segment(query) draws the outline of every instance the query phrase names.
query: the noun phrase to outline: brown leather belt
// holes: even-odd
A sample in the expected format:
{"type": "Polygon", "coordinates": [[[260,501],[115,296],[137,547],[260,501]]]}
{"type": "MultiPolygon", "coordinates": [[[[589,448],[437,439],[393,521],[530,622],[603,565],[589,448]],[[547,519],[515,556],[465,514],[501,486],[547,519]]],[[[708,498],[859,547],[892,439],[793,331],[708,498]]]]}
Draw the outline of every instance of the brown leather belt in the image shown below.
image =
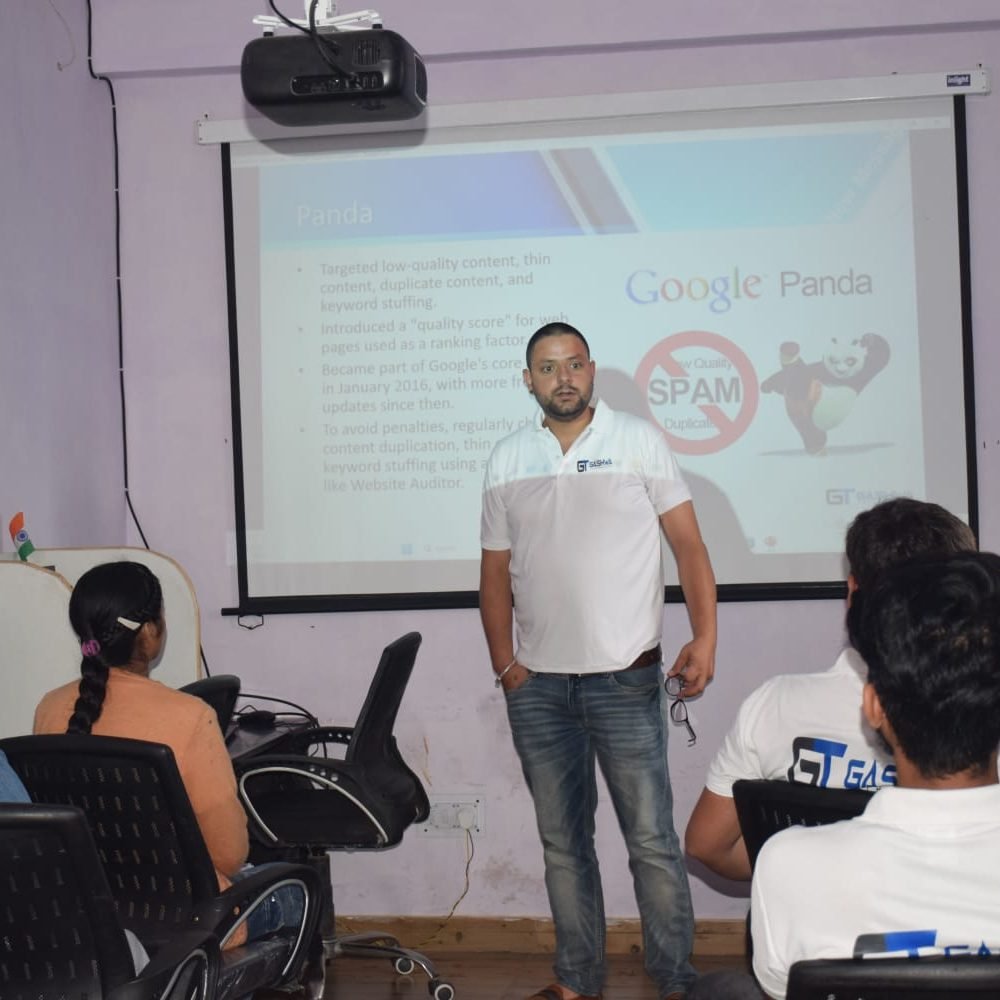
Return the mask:
{"type": "Polygon", "coordinates": [[[662,660],[662,655],[661,644],[655,646],[639,654],[633,662],[623,669],[628,670],[637,669],[658,663],[662,660]]]}
{"type": "Polygon", "coordinates": [[[616,671],[583,674],[575,673],[558,673],[558,676],[562,677],[579,679],[598,676],[606,676],[610,673],[617,673],[642,668],[662,661],[662,647],[658,642],[656,646],[639,654],[633,662],[627,666],[616,671]]]}

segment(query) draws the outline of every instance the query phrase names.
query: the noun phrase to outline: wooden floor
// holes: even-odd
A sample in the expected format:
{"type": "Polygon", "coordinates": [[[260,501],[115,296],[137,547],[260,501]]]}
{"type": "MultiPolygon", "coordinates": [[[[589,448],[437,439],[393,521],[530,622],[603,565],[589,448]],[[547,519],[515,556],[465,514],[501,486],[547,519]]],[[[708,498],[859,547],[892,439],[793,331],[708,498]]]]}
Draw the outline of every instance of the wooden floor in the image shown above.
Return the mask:
{"type": "MultiPolygon", "coordinates": [[[[462,952],[451,955],[436,953],[429,956],[435,964],[439,977],[454,987],[456,1000],[523,1000],[536,990],[552,982],[551,957],[546,955],[491,954],[462,952]]],[[[404,997],[419,1000],[430,997],[427,975],[419,968],[410,976],[397,976],[390,961],[376,959],[338,958],[328,964],[324,1000],[397,1000],[404,997]]],[[[609,976],[604,992],[604,1000],[658,1000],[655,988],[644,972],[640,955],[609,956],[609,976]]],[[[697,967],[700,973],[727,968],[745,969],[744,958],[740,957],[716,957],[698,962],[697,967]]],[[[258,1000],[288,1000],[288,993],[256,994],[258,1000]]]]}

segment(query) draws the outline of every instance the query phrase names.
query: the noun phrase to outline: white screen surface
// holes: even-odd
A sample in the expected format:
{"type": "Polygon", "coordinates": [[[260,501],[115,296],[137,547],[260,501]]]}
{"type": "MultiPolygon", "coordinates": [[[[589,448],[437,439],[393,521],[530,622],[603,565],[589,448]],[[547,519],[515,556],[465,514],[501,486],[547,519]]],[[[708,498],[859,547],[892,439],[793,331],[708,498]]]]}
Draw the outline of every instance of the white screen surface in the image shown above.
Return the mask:
{"type": "Polygon", "coordinates": [[[969,493],[955,131],[951,98],[778,109],[642,116],[238,145],[230,151],[240,454],[237,487],[244,515],[245,608],[256,599],[370,595],[442,595],[442,604],[478,588],[480,491],[484,464],[496,440],[533,417],[536,405],[521,384],[525,341],[542,322],[561,318],[586,334],[598,369],[597,394],[611,406],[642,414],[662,428],[688,480],[720,585],[770,585],[842,580],[843,533],[855,513],[892,494],[935,500],[968,520],[969,493]]]}

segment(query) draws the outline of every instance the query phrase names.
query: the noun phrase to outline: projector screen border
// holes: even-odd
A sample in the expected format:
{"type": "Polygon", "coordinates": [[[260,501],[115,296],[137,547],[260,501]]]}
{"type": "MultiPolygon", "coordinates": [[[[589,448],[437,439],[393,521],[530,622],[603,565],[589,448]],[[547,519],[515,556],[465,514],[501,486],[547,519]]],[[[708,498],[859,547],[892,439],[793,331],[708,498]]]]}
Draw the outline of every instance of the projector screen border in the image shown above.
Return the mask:
{"type": "Polygon", "coordinates": [[[546,98],[466,104],[432,105],[412,120],[313,126],[283,126],[253,113],[241,119],[214,119],[208,112],[195,122],[196,141],[202,145],[363,133],[412,131],[497,124],[514,124],[583,118],[619,117],[625,101],[635,116],[678,111],[700,111],[830,103],[963,94],[988,94],[992,91],[989,71],[981,66],[974,69],[866,77],[625,93],[604,93],[572,97],[546,98]]]}

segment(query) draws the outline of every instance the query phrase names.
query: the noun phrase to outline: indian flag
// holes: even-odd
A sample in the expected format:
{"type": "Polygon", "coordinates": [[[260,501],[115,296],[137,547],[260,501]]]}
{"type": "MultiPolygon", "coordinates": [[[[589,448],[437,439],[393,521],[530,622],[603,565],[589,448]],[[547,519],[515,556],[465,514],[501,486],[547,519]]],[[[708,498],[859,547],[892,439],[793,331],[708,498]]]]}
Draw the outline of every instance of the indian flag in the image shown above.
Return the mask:
{"type": "Polygon", "coordinates": [[[11,520],[9,526],[10,535],[20,559],[26,561],[28,556],[36,550],[24,526],[24,517],[23,512],[18,512],[11,520]]]}

